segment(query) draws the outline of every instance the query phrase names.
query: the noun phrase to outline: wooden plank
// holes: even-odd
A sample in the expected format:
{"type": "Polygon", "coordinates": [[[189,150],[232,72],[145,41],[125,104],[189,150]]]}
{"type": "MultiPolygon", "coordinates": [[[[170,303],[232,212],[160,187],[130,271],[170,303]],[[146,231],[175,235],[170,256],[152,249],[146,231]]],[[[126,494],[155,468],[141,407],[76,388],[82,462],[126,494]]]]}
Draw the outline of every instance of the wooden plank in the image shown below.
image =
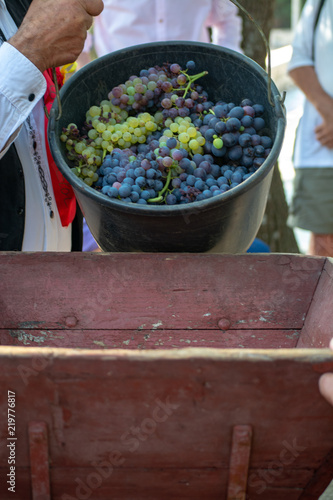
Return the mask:
{"type": "Polygon", "coordinates": [[[1,300],[2,308],[0,327],[10,329],[115,329],[178,329],[216,329],[221,320],[227,321],[231,329],[301,329],[326,258],[275,254],[260,255],[168,254],[118,254],[24,253],[16,253],[3,253],[0,257],[1,300]]]}
{"type": "MultiPolygon", "coordinates": [[[[171,467],[167,469],[151,468],[139,468],[135,469],[112,467],[104,461],[89,468],[77,468],[73,469],[65,467],[51,469],[52,487],[52,500],[76,500],[83,498],[97,500],[131,500],[169,500],[173,498],[180,500],[215,500],[226,496],[227,469],[203,468],[188,469],[171,467]],[[99,475],[103,481],[97,488],[99,475]]],[[[300,487],[287,485],[280,488],[274,488],[274,482],[265,484],[263,489],[263,481],[256,486],[249,489],[249,500],[273,499],[278,500],[297,500],[302,490],[300,487]]],[[[32,500],[29,479],[29,470],[20,468],[16,476],[20,478],[16,499],[32,500]]],[[[300,471],[295,470],[289,483],[301,484],[297,477],[309,477],[309,471],[304,470],[300,471]]],[[[2,492],[0,484],[1,500],[11,500],[15,497],[7,491],[2,492]]],[[[5,469],[0,469],[1,478],[6,474],[5,469]]]]}
{"type": "MultiPolygon", "coordinates": [[[[81,499],[90,500],[170,500],[170,498],[176,498],[180,500],[201,500],[205,498],[215,500],[221,493],[224,498],[226,490],[225,486],[227,475],[227,470],[207,469],[198,468],[194,469],[176,468],[172,467],[168,469],[150,468],[119,468],[106,461],[102,461],[88,468],[78,468],[72,469],[65,467],[51,469],[52,485],[52,500],[76,500],[81,499]]],[[[29,479],[27,471],[19,469],[18,474],[20,478],[22,495],[17,499],[32,500],[29,494],[29,479]]],[[[9,492],[4,492],[0,500],[11,500],[16,497],[10,496],[9,492]]],[[[0,468],[0,473],[6,472],[0,468]]]]}
{"type": "Polygon", "coordinates": [[[328,347],[330,341],[333,336],[333,309],[332,305],[333,289],[333,263],[332,259],[327,259],[323,272],[317,287],[298,342],[297,347],[301,348],[310,347],[328,347]]]}
{"type": "Polygon", "coordinates": [[[227,500],[245,500],[246,497],[247,487],[248,472],[250,460],[252,433],[252,426],[244,425],[238,425],[233,428],[231,451],[230,456],[230,462],[228,482],[227,500]]]}
{"type": "Polygon", "coordinates": [[[38,421],[34,421],[28,423],[30,466],[31,474],[32,496],[32,500],[51,500],[50,489],[49,466],[49,454],[48,445],[47,426],[44,422],[38,421]]]}
{"type": "MultiPolygon", "coordinates": [[[[209,467],[228,468],[232,427],[247,422],[255,429],[251,464],[251,468],[266,468],[269,463],[287,455],[289,464],[286,468],[317,469],[333,445],[333,409],[318,393],[318,379],[322,371],[333,370],[333,354],[328,350],[247,350],[189,349],[170,351],[103,351],[2,347],[0,351],[0,384],[16,392],[20,417],[18,436],[20,446],[17,452],[17,466],[27,466],[28,445],[25,434],[26,423],[37,418],[46,422],[50,430],[50,451],[53,466],[86,467],[96,460],[101,461],[107,458],[111,452],[118,452],[125,461],[123,467],[197,467],[209,467]]],[[[6,466],[6,454],[0,453],[0,465],[6,466]]],[[[5,412],[4,403],[0,403],[0,412],[5,412]]]]}
{"type": "Polygon", "coordinates": [[[171,349],[191,347],[237,348],[241,349],[250,348],[294,348],[299,338],[299,330],[230,330],[226,331],[222,330],[136,330],[51,330],[29,329],[9,330],[0,330],[0,345],[39,347],[55,347],[101,349],[171,349]]]}

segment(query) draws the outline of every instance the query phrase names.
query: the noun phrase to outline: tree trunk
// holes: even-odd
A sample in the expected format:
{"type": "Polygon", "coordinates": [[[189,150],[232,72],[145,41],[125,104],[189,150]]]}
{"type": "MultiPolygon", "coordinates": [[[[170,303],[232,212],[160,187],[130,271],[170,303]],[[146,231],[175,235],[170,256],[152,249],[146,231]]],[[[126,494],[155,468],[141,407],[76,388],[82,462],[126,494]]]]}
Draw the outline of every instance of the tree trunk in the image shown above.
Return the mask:
{"type": "MultiPolygon", "coordinates": [[[[293,230],[287,226],[288,207],[278,164],[274,168],[272,183],[268,199],[265,215],[257,236],[266,242],[270,247],[272,252],[293,253],[299,253],[299,248],[293,230]]],[[[266,69],[265,63],[266,57],[266,46],[255,24],[241,10],[240,14],[243,20],[243,37],[242,48],[245,54],[266,69]]],[[[275,1],[259,0],[239,0],[239,2],[257,22],[263,31],[268,42],[273,23],[275,1]]]]}

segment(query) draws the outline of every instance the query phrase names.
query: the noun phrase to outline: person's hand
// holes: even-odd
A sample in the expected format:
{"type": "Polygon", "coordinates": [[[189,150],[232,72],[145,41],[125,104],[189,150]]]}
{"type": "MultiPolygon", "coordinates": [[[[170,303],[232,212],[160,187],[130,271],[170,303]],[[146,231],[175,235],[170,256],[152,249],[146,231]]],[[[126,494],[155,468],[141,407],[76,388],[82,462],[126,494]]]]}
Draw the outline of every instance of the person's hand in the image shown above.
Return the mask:
{"type": "Polygon", "coordinates": [[[323,119],[323,121],[320,125],[315,128],[316,139],[321,143],[321,145],[331,149],[333,148],[333,124],[332,120],[333,112],[333,99],[327,95],[325,102],[321,103],[321,107],[319,111],[323,119]]]}
{"type": "MultiPolygon", "coordinates": [[[[319,382],[319,389],[322,396],[333,406],[333,373],[325,373],[320,377],[319,382]]],[[[330,349],[333,350],[333,338],[330,343],[330,349]]]]}
{"type": "Polygon", "coordinates": [[[25,17],[20,27],[15,35],[8,42],[34,63],[41,72],[49,68],[73,63],[82,51],[88,30],[92,24],[93,18],[102,12],[104,5],[102,0],[33,0],[25,17]]]}
{"type": "Polygon", "coordinates": [[[325,121],[315,129],[316,138],[321,144],[321,145],[331,149],[333,148],[333,123],[329,121],[325,121]]]}

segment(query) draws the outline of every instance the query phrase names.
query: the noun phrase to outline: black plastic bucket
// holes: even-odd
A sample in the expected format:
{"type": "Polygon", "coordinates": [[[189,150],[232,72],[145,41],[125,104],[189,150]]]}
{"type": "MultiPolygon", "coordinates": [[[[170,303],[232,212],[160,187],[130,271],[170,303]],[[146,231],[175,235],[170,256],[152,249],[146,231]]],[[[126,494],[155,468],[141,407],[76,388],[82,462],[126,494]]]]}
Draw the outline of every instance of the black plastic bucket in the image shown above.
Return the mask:
{"type": "Polygon", "coordinates": [[[202,252],[213,251],[227,253],[245,252],[255,237],[263,218],[275,163],[281,150],[286,122],[280,94],[274,83],[270,85],[271,95],[268,99],[268,75],[257,63],[242,54],[211,44],[178,41],[145,44],[114,52],[95,60],[84,67],[68,80],[60,91],[62,114],[60,119],[56,120],[59,111],[57,101],[53,105],[49,122],[49,140],[53,157],[59,169],[72,186],[79,204],[91,231],[102,250],[112,252],[202,252]],[[245,181],[228,192],[212,198],[185,205],[163,206],[148,206],[112,199],[89,187],[71,172],[64,145],[60,139],[62,128],[73,122],[82,127],[87,109],[105,99],[113,87],[126,81],[131,74],[138,74],[141,69],[169,62],[178,62],[183,68],[188,60],[195,60],[197,72],[208,70],[208,75],[199,80],[212,101],[221,99],[238,104],[245,97],[265,106],[264,118],[273,140],[272,150],[261,167],[245,181]]]}

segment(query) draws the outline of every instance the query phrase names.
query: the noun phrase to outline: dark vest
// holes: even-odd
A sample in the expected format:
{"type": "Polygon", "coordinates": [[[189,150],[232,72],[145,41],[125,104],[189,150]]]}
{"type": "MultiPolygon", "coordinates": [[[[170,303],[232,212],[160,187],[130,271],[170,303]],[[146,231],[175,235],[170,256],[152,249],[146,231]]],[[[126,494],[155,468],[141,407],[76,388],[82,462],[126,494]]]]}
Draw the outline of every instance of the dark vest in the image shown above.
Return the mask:
{"type": "MultiPolygon", "coordinates": [[[[25,187],[23,169],[14,144],[12,144],[4,156],[0,161],[0,251],[17,251],[21,250],[23,241],[25,218],[25,187]]],[[[33,0],[5,0],[7,8],[17,26],[21,26],[20,25],[32,1],[33,0]]],[[[77,215],[72,224],[72,251],[80,251],[82,248],[82,214],[77,206],[77,215]]]]}

